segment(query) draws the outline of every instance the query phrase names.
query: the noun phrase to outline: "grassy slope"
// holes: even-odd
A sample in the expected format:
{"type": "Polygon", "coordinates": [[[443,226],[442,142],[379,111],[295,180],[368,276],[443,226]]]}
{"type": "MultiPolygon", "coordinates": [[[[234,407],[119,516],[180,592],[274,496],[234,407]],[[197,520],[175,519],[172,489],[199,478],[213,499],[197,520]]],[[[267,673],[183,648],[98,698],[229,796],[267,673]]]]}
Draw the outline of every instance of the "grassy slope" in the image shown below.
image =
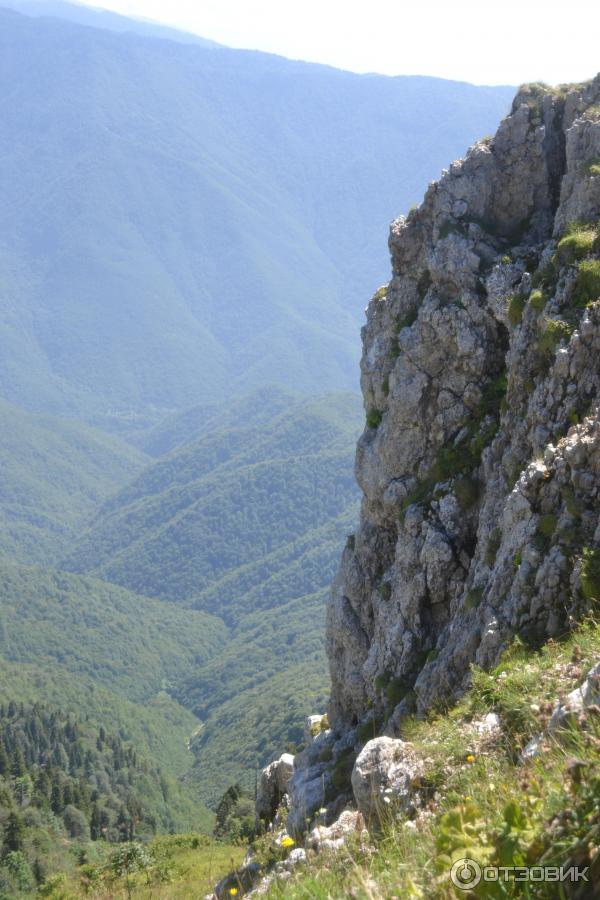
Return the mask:
{"type": "Polygon", "coordinates": [[[220,399],[272,381],[316,391],[354,386],[358,352],[357,327],[368,292],[387,275],[386,223],[420,196],[424,187],[448,159],[463,154],[471,140],[491,130],[509,105],[512,91],[427,79],[360,76],[253,52],[204,48],[90,28],[48,18],[33,19],[0,9],[0,80],[4,89],[0,184],[0,387],[4,397],[34,410],[79,414],[90,420],[128,426],[210,398],[220,399]]]}
{"type": "Polygon", "coordinates": [[[0,464],[2,471],[0,486],[0,559],[32,563],[51,563],[63,554],[96,506],[134,476],[145,465],[145,455],[117,439],[75,421],[43,415],[34,416],[0,399],[0,464]]]}
{"type": "Polygon", "coordinates": [[[50,900],[76,900],[84,895],[95,900],[124,900],[131,897],[147,900],[199,900],[210,893],[215,884],[233,866],[241,864],[246,848],[206,840],[204,835],[185,834],[157,838],[147,849],[148,866],[145,870],[133,873],[129,876],[114,874],[110,861],[115,855],[100,847],[102,855],[84,870],[86,889],[81,886],[81,870],[64,874],[55,879],[53,892],[48,893],[50,900]]]}
{"type": "MultiPolygon", "coordinates": [[[[449,873],[452,861],[468,856],[483,865],[526,866],[539,865],[588,867],[589,887],[580,897],[595,897],[600,886],[600,720],[591,713],[580,728],[569,727],[543,744],[541,755],[526,763],[519,762],[519,753],[530,738],[543,730],[557,697],[579,685],[588,670],[600,659],[600,625],[590,620],[562,642],[552,642],[537,653],[515,643],[492,673],[473,670],[473,686],[457,706],[422,721],[406,720],[404,735],[426,760],[427,771],[422,788],[429,797],[413,823],[391,815],[380,834],[367,842],[352,838],[345,848],[335,853],[309,854],[309,865],[297,868],[291,879],[274,881],[264,895],[271,900],[390,900],[401,897],[416,900],[447,900],[468,895],[451,886],[449,873]],[[486,739],[476,735],[470,723],[493,710],[502,720],[502,736],[486,739]]],[[[207,855],[170,845],[171,859],[177,863],[175,883],[155,884],[157,869],[151,869],[152,894],[137,875],[134,896],[154,896],[166,899],[196,896],[196,867],[207,855]]],[[[483,883],[468,897],[553,900],[561,895],[555,882],[531,884],[510,882],[505,885],[483,883]]],[[[283,857],[285,852],[271,848],[273,837],[268,834],[254,842],[256,861],[283,857]]],[[[92,897],[125,896],[119,893],[108,894],[105,885],[92,897]]],[[[220,875],[226,864],[223,853],[220,860],[220,875]]],[[[123,881],[113,886],[124,892],[123,881]]]]}
{"type": "MultiPolygon", "coordinates": [[[[397,896],[437,900],[467,895],[451,886],[449,872],[453,861],[468,856],[483,865],[590,865],[588,892],[581,897],[595,897],[600,887],[600,719],[591,714],[582,727],[571,727],[545,742],[538,757],[525,764],[519,762],[519,753],[531,737],[541,732],[558,697],[579,685],[588,670],[600,660],[600,625],[591,621],[561,643],[553,642],[537,653],[515,644],[492,673],[474,671],[473,686],[458,706],[425,722],[407,721],[402,737],[411,741],[426,760],[430,799],[427,811],[418,815],[413,828],[391,818],[374,847],[361,849],[356,842],[336,857],[322,855],[290,882],[276,882],[266,895],[273,900],[330,900],[352,896],[374,900],[397,896]],[[503,730],[501,738],[487,741],[470,731],[470,721],[492,710],[501,716],[503,730]]],[[[556,883],[532,884],[510,882],[505,886],[483,883],[469,896],[486,898],[521,897],[552,899],[561,895],[556,883]]]]}

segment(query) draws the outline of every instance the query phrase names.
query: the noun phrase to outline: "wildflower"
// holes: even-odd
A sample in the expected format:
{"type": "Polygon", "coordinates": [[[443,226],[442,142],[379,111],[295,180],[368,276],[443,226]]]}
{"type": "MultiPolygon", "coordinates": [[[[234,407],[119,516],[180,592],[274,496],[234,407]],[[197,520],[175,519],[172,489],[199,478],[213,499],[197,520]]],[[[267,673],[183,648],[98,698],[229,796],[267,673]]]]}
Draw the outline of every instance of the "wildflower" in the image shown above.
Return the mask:
{"type": "Polygon", "coordinates": [[[229,889],[229,892],[230,896],[236,896],[238,893],[238,889],[235,887],[233,887],[229,889]]]}
{"type": "Polygon", "coordinates": [[[475,761],[475,757],[474,754],[470,753],[466,755],[466,762],[470,764],[471,764],[475,761]]]}
{"type": "Polygon", "coordinates": [[[295,844],[294,839],[287,835],[281,840],[281,846],[285,848],[291,847],[295,844]]]}

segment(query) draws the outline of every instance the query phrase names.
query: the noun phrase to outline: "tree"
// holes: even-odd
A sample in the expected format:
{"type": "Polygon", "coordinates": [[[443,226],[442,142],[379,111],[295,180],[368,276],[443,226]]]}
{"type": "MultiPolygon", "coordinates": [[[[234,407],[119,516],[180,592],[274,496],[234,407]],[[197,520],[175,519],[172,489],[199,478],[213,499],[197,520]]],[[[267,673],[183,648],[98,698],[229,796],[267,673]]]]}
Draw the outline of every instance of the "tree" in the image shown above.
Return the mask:
{"type": "Polygon", "coordinates": [[[90,836],[90,828],[83,813],[73,805],[67,805],[63,814],[63,820],[67,831],[70,837],[79,840],[89,840],[90,836]]]}
{"type": "Polygon", "coordinates": [[[25,827],[22,818],[14,809],[9,815],[5,829],[3,847],[3,855],[13,852],[17,852],[22,850],[23,846],[25,831],[25,827]]]}

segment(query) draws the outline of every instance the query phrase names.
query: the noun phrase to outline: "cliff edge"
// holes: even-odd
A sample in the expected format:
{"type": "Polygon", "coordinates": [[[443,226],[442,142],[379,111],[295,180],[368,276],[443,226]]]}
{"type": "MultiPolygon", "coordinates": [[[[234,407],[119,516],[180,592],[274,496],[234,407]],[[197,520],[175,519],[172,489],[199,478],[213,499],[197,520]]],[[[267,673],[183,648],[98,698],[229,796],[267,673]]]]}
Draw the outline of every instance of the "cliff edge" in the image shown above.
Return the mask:
{"type": "Polygon", "coordinates": [[[361,383],[368,420],[356,454],[356,476],[363,493],[360,527],[346,546],[328,609],[327,640],[332,682],[330,721],[341,732],[370,717],[391,735],[405,712],[422,713],[466,690],[472,662],[489,669],[515,634],[532,646],[563,633],[579,620],[595,598],[600,561],[597,493],[600,473],[600,425],[598,421],[600,323],[600,75],[589,84],[553,89],[538,85],[522,87],[495,137],[478,143],[429,187],[422,205],[391,225],[392,280],[371,299],[362,336],[361,383]]]}

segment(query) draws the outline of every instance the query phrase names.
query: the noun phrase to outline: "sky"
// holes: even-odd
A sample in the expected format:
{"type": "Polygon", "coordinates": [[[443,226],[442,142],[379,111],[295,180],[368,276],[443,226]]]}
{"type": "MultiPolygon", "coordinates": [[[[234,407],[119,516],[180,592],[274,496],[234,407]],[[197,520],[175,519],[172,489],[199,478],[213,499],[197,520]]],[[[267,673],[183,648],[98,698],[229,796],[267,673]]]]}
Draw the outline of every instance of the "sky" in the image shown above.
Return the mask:
{"type": "Polygon", "coordinates": [[[100,7],[125,14],[148,18],[196,33],[229,46],[263,50],[296,59],[318,62],[358,72],[377,72],[390,75],[421,74],[468,81],[478,84],[512,84],[540,80],[553,84],[590,78],[600,70],[600,2],[596,0],[561,2],[554,0],[417,0],[216,0],[84,0],[85,5],[100,7]]]}

